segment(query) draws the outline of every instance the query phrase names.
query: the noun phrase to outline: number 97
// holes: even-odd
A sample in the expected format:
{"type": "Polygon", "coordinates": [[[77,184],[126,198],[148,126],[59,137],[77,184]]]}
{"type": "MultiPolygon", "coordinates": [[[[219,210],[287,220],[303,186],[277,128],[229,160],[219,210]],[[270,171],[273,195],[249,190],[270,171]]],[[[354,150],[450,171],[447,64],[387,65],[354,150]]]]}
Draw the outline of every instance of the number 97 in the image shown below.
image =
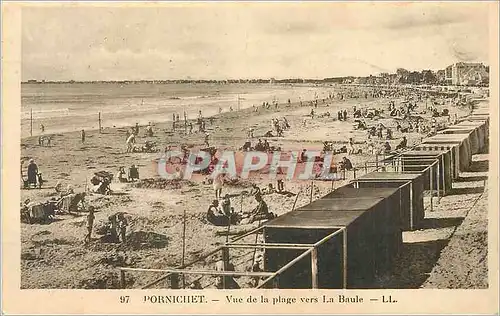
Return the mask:
{"type": "Polygon", "coordinates": [[[120,303],[129,303],[129,300],[130,296],[120,296],[120,303]]]}

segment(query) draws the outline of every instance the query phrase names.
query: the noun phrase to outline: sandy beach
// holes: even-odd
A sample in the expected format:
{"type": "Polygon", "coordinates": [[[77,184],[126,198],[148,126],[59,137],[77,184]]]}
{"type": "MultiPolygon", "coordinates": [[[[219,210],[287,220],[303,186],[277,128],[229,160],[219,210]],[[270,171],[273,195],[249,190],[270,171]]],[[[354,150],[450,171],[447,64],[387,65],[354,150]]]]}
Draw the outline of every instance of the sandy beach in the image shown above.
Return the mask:
{"type": "MultiPolygon", "coordinates": [[[[125,212],[129,219],[128,244],[104,244],[95,238],[89,245],[82,244],[85,233],[85,213],[74,215],[58,215],[56,220],[49,224],[21,224],[22,253],[21,288],[119,288],[118,266],[149,268],[178,267],[182,260],[182,245],[183,215],[186,211],[186,262],[193,260],[224,242],[227,237],[220,234],[227,228],[211,226],[205,219],[205,213],[214,195],[212,185],[186,181],[175,187],[161,184],[154,162],[161,153],[125,153],[126,127],[112,127],[106,124],[100,134],[98,130],[87,130],[85,144],[81,142],[79,132],[54,133],[51,147],[38,146],[38,136],[22,138],[21,151],[23,159],[34,158],[46,182],[41,190],[22,190],[22,200],[42,201],[56,195],[53,187],[60,180],[64,186],[70,185],[78,192],[88,190],[88,182],[94,172],[102,170],[116,173],[119,167],[135,164],[139,169],[141,181],[135,184],[113,183],[111,187],[115,193],[106,196],[90,193],[85,200],[96,208],[96,225],[102,225],[112,213],[125,212]],[[156,185],[144,185],[146,179],[157,179],[156,185]]],[[[210,144],[219,148],[240,148],[247,138],[248,128],[254,128],[254,144],[258,138],[267,139],[272,146],[279,146],[284,150],[321,149],[323,140],[333,141],[336,146],[346,145],[351,136],[356,146],[362,153],[349,156],[358,173],[366,172],[362,166],[375,158],[368,150],[369,141],[380,149],[385,140],[373,139],[368,141],[366,131],[353,129],[354,120],[351,114],[347,121],[338,121],[335,116],[338,110],[345,109],[351,113],[353,107],[385,110],[377,120],[366,120],[369,125],[381,123],[392,129],[394,138],[390,142],[393,149],[405,135],[410,146],[419,142],[426,135],[415,132],[403,133],[396,131],[396,120],[387,114],[387,105],[392,100],[398,105],[404,100],[400,97],[329,99],[315,108],[305,102],[280,103],[278,107],[263,108],[259,106],[256,112],[251,106],[232,112],[226,110],[214,116],[213,124],[206,122],[210,144]],[[291,126],[282,137],[262,137],[270,128],[270,119],[286,117],[291,126]],[[312,107],[316,113],[316,118],[309,117],[312,107]],[[320,116],[330,111],[331,117],[320,116]]],[[[444,281],[429,276],[439,258],[462,221],[458,220],[444,225],[431,225],[426,229],[406,233],[403,237],[407,248],[395,268],[396,276],[389,280],[381,276],[377,286],[395,288],[439,287],[444,281]]],[[[172,123],[155,121],[153,137],[145,137],[143,126],[137,140],[139,146],[147,140],[156,142],[159,148],[184,144],[199,148],[203,146],[204,138],[202,133],[185,134],[181,117],[181,128],[172,132],[172,123]]],[[[465,217],[477,199],[485,199],[481,192],[467,195],[452,195],[443,197],[430,218],[465,217]]],[[[294,181],[285,183],[286,190],[298,194],[296,206],[300,206],[329,192],[333,183],[316,181],[311,195],[309,182],[294,181]]],[[[252,197],[242,197],[241,192],[250,189],[248,180],[234,185],[226,185],[222,193],[234,195],[231,202],[236,211],[249,210],[257,205],[252,197]]],[[[296,197],[275,193],[263,196],[271,211],[279,215],[292,210],[296,197]]],[[[158,278],[156,274],[131,275],[129,287],[138,288],[158,278]]],[[[455,107],[446,102],[435,106],[438,110],[449,109],[451,116],[463,117],[469,113],[468,107],[455,107]]],[[[425,100],[417,103],[419,114],[426,122],[430,122],[430,114],[425,112],[425,100]]],[[[256,227],[255,223],[232,228],[235,232],[256,227]]],[[[141,124],[150,120],[149,116],[140,114],[134,119],[141,124]]],[[[447,117],[437,117],[437,124],[450,125],[447,117]]],[[[335,181],[336,188],[354,177],[351,171],[345,181],[335,181]]],[[[472,288],[485,286],[481,281],[470,281],[472,288]]],[[[257,183],[261,187],[267,186],[268,180],[257,183]]],[[[335,155],[336,162],[346,154],[335,155]]],[[[476,159],[487,160],[487,156],[483,155],[476,159]]],[[[466,183],[473,186],[483,181],[466,183]]],[[[156,109],[149,114],[156,117],[156,109]]],[[[249,260],[242,257],[242,264],[249,260]]],[[[446,255],[443,260],[454,256],[446,255]]]]}

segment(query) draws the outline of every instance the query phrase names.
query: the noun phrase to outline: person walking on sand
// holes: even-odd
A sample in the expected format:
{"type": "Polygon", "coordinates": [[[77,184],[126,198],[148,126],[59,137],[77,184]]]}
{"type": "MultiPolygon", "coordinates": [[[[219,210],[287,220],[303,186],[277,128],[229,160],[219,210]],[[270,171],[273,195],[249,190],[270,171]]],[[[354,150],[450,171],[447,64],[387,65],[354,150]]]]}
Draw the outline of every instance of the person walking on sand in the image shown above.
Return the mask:
{"type": "Polygon", "coordinates": [[[222,197],[222,190],[224,182],[224,178],[223,180],[224,175],[222,174],[218,174],[213,180],[213,186],[215,193],[215,198],[218,199],[222,197]]]}
{"type": "Polygon", "coordinates": [[[353,138],[349,138],[349,142],[348,143],[349,149],[348,154],[350,155],[354,154],[354,142],[353,138]]]}
{"type": "Polygon", "coordinates": [[[132,152],[133,146],[133,145],[135,142],[135,134],[132,133],[129,137],[126,142],[127,146],[127,151],[126,151],[127,153],[132,152]]]}
{"type": "Polygon", "coordinates": [[[86,137],[85,132],[85,131],[83,128],[81,131],[81,142],[84,143],[85,143],[85,135],[86,137]]]}
{"type": "Polygon", "coordinates": [[[210,135],[209,133],[205,133],[204,142],[204,144],[208,147],[210,147],[209,142],[209,135],[210,135]]]}
{"type": "Polygon", "coordinates": [[[139,135],[139,125],[137,122],[135,125],[135,129],[134,133],[135,135],[139,135]]]}
{"type": "Polygon", "coordinates": [[[86,222],[87,234],[85,237],[84,242],[86,244],[90,243],[92,235],[93,226],[95,218],[94,211],[94,206],[89,206],[88,209],[89,213],[86,218],[86,222]]]}

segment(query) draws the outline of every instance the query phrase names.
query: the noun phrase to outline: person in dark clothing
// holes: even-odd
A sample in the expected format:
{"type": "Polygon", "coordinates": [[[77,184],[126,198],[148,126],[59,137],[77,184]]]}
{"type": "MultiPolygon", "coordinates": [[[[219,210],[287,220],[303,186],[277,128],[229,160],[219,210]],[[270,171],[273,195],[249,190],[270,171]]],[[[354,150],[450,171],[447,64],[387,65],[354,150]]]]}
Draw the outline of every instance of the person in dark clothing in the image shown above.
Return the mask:
{"type": "Polygon", "coordinates": [[[400,143],[397,145],[396,150],[403,149],[407,147],[407,141],[406,136],[404,136],[400,143]]]}
{"type": "Polygon", "coordinates": [[[389,142],[386,142],[384,145],[384,152],[386,153],[390,153],[392,149],[389,142]]]}
{"type": "Polygon", "coordinates": [[[37,181],[38,171],[38,167],[34,160],[30,158],[27,171],[28,180],[28,184],[34,184],[36,187],[37,181]]]}
{"type": "Polygon", "coordinates": [[[207,216],[206,214],[207,221],[214,225],[219,226],[223,226],[227,224],[227,218],[224,213],[220,210],[219,205],[218,199],[214,199],[212,203],[209,207],[207,211],[207,216]]]}
{"type": "Polygon", "coordinates": [[[352,170],[353,168],[352,162],[346,157],[343,157],[342,161],[341,162],[341,169],[344,170],[352,170]]]}
{"type": "Polygon", "coordinates": [[[344,109],[343,114],[343,120],[346,121],[347,119],[347,110],[344,109]]]}
{"type": "Polygon", "coordinates": [[[81,131],[81,140],[83,144],[85,141],[86,133],[85,135],[85,131],[83,128],[81,131]]]}
{"type": "Polygon", "coordinates": [[[300,155],[300,162],[306,162],[307,160],[307,156],[306,154],[307,150],[305,149],[304,148],[300,155]]]}

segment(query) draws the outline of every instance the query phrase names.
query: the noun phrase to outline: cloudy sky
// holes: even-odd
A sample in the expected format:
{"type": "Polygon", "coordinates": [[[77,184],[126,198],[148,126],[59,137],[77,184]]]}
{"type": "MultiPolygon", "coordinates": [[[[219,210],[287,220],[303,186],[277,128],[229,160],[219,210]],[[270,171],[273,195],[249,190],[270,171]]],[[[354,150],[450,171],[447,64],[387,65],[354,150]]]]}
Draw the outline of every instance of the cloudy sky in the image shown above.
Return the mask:
{"type": "Polygon", "coordinates": [[[88,5],[47,7],[24,7],[22,13],[22,79],[71,80],[174,79],[183,78],[203,79],[291,77],[321,78],[348,75],[368,75],[387,71],[392,72],[399,67],[410,69],[439,69],[458,61],[488,62],[488,4],[464,2],[435,4],[351,3],[293,3],[210,3],[137,6],[127,8],[102,4],[98,7],[88,5]]]}

